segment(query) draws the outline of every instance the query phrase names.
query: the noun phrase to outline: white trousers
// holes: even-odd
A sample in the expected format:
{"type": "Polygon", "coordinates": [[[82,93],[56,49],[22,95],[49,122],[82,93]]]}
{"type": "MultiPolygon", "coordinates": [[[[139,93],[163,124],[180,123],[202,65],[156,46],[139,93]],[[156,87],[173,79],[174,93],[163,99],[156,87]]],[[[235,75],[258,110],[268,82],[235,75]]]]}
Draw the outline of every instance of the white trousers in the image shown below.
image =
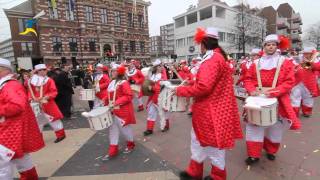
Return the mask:
{"type": "Polygon", "coordinates": [[[29,154],[25,154],[24,157],[23,157],[19,159],[15,159],[5,163],[1,163],[0,166],[0,179],[3,180],[11,180],[13,179],[14,171],[13,169],[15,165],[16,169],[17,167],[18,172],[23,172],[32,169],[34,166],[32,162],[31,157],[29,154]]]}
{"type": "MultiPolygon", "coordinates": [[[[61,120],[57,120],[53,121],[52,122],[47,119],[36,119],[38,120],[38,124],[40,132],[43,132],[43,129],[46,124],[49,124],[50,126],[55,132],[60,130],[64,129],[63,124],[61,120]]],[[[47,118],[44,116],[39,116],[36,118],[47,118]]]]}
{"type": "Polygon", "coordinates": [[[284,132],[285,132],[290,128],[291,124],[286,120],[279,120],[274,125],[266,127],[259,126],[248,123],[246,125],[246,141],[257,142],[263,142],[265,137],[274,143],[281,143],[284,132]]]}
{"type": "Polygon", "coordinates": [[[202,163],[207,157],[210,159],[212,165],[216,166],[217,167],[222,170],[226,169],[225,168],[225,150],[221,150],[217,148],[211,147],[202,147],[196,136],[193,128],[192,127],[191,134],[191,159],[198,162],[198,163],[202,163]]]}
{"type": "Polygon", "coordinates": [[[159,118],[160,122],[160,129],[162,130],[164,129],[166,124],[166,120],[169,120],[170,116],[170,112],[166,111],[165,111],[152,102],[150,102],[147,107],[148,114],[147,119],[149,121],[154,121],[154,122],[158,120],[159,118]]]}
{"type": "Polygon", "coordinates": [[[134,100],[133,98],[134,104],[135,104],[139,106],[142,106],[143,104],[143,100],[141,96],[140,98],[138,93],[134,93],[134,100]]]}
{"type": "Polygon", "coordinates": [[[292,106],[295,107],[301,107],[301,101],[303,105],[309,107],[313,107],[314,103],[314,99],[311,94],[309,90],[307,89],[303,83],[300,83],[294,87],[291,91],[290,97],[292,106]]]}
{"type": "Polygon", "coordinates": [[[123,120],[120,118],[116,116],[113,116],[114,121],[110,127],[109,132],[109,140],[111,145],[118,145],[120,132],[122,133],[127,141],[133,142],[133,133],[131,125],[129,125],[123,126],[123,120]]]}

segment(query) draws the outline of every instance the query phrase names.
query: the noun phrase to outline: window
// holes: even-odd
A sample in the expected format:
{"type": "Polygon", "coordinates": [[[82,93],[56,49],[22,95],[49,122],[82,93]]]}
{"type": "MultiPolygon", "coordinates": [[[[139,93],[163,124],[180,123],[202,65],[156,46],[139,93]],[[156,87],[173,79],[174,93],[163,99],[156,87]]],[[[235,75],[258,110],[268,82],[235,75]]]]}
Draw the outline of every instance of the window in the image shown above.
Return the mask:
{"type": "Polygon", "coordinates": [[[130,41],[130,51],[132,52],[136,52],[135,41],[130,41]]]}
{"type": "Polygon", "coordinates": [[[175,27],[178,28],[185,26],[185,17],[181,17],[175,20],[175,27]]]}
{"type": "Polygon", "coordinates": [[[138,15],[138,23],[140,28],[143,28],[144,26],[144,16],[142,15],[138,15]]]}
{"type": "Polygon", "coordinates": [[[231,33],[227,33],[227,42],[231,43],[235,43],[236,37],[236,35],[231,33]]]}
{"type": "Polygon", "coordinates": [[[128,26],[130,27],[134,27],[134,17],[133,13],[128,13],[128,26]]]}
{"type": "Polygon", "coordinates": [[[75,38],[69,38],[69,47],[71,52],[77,52],[78,50],[77,43],[77,39],[75,38]]]}
{"type": "Polygon", "coordinates": [[[93,22],[93,8],[90,6],[84,6],[85,8],[85,18],[87,22],[93,22]]]}
{"type": "Polygon", "coordinates": [[[123,42],[122,41],[118,41],[117,51],[121,53],[123,50],[123,42]]]}
{"type": "Polygon", "coordinates": [[[105,24],[109,21],[108,20],[107,9],[101,9],[101,22],[105,24]]]}
{"type": "Polygon", "coordinates": [[[225,18],[226,11],[225,8],[217,6],[216,7],[216,17],[221,18],[225,18]]]}
{"type": "Polygon", "coordinates": [[[58,19],[58,13],[57,8],[52,6],[51,1],[48,1],[49,16],[50,19],[58,19]]]}
{"type": "Polygon", "coordinates": [[[95,52],[96,50],[96,40],[93,38],[90,38],[88,39],[89,49],[90,52],[95,52]]]}
{"type": "Polygon", "coordinates": [[[32,54],[33,46],[32,48],[32,43],[28,42],[24,42],[22,43],[21,44],[22,56],[29,56],[32,54]]]}
{"type": "Polygon", "coordinates": [[[19,18],[18,21],[19,28],[19,32],[23,32],[25,30],[26,26],[26,19],[23,19],[19,18]]]}
{"type": "Polygon", "coordinates": [[[53,43],[53,51],[56,52],[62,52],[62,45],[61,38],[59,37],[53,37],[52,41],[53,43]]]}
{"type": "Polygon", "coordinates": [[[65,5],[66,7],[66,13],[65,11],[66,15],[66,19],[70,21],[74,21],[75,19],[74,4],[73,0],[69,0],[71,1],[67,1],[65,5]]]}
{"type": "Polygon", "coordinates": [[[192,36],[190,37],[188,37],[187,40],[187,45],[193,45],[194,39],[193,41],[194,37],[192,36]]]}
{"type": "Polygon", "coordinates": [[[225,33],[223,32],[218,32],[219,36],[219,41],[224,42],[225,42],[225,33]]]}
{"type": "Polygon", "coordinates": [[[140,52],[143,52],[144,54],[145,50],[145,42],[141,41],[140,44],[140,52]]]}
{"type": "Polygon", "coordinates": [[[194,13],[187,15],[187,24],[191,24],[197,22],[197,12],[194,12],[194,13]]]}
{"type": "Polygon", "coordinates": [[[176,46],[179,47],[184,47],[185,45],[185,39],[183,38],[179,39],[177,39],[176,42],[176,46]]]}
{"type": "Polygon", "coordinates": [[[206,8],[205,8],[201,10],[200,11],[200,20],[204,20],[212,17],[212,7],[211,6],[206,8]]]}
{"type": "Polygon", "coordinates": [[[115,11],[114,13],[115,19],[115,25],[121,25],[121,16],[119,11],[115,11]]]}

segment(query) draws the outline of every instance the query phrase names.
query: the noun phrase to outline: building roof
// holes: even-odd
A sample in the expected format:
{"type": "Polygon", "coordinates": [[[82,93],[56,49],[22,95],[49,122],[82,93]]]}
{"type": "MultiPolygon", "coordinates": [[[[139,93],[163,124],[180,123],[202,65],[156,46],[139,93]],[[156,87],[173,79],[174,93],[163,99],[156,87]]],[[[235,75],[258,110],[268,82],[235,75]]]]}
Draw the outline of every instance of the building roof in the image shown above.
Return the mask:
{"type": "Polygon", "coordinates": [[[24,12],[28,12],[32,13],[33,9],[32,11],[32,0],[28,0],[16,6],[9,9],[9,10],[14,11],[24,12]]]}

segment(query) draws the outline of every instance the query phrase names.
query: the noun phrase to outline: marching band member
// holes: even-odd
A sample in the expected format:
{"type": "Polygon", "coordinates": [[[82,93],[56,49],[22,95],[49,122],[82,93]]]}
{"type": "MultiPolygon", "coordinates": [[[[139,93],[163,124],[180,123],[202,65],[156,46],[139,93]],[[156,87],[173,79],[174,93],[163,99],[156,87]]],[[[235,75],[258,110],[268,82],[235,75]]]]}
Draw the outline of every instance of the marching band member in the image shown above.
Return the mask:
{"type": "Polygon", "coordinates": [[[104,73],[104,71],[105,69],[103,64],[97,64],[96,67],[96,72],[94,78],[94,87],[96,91],[96,98],[94,102],[94,108],[104,106],[104,102],[103,100],[107,98],[107,89],[110,82],[110,80],[107,74],[104,73]]]}
{"type": "Polygon", "coordinates": [[[293,63],[289,60],[281,56],[277,49],[288,45],[277,35],[272,34],[266,37],[263,45],[264,49],[264,55],[259,59],[255,61],[246,74],[246,77],[244,81],[245,88],[251,96],[256,96],[262,93],[268,97],[277,98],[279,103],[278,108],[279,119],[276,124],[266,127],[259,126],[248,123],[246,125],[246,140],[248,157],[245,162],[248,166],[258,162],[261,155],[262,149],[265,149],[268,160],[275,160],[275,155],[279,150],[283,135],[286,130],[290,129],[294,130],[299,129],[301,125],[299,120],[296,116],[290,102],[290,91],[295,82],[294,73],[294,68],[293,63]],[[276,88],[263,92],[255,89],[258,87],[257,68],[258,65],[261,76],[262,87],[271,87],[275,78],[277,78],[276,88]],[[278,78],[276,77],[276,70],[279,65],[280,69],[278,78]]]}
{"type": "Polygon", "coordinates": [[[135,146],[132,129],[131,125],[136,123],[132,101],[133,97],[133,94],[131,90],[129,82],[125,78],[126,70],[125,66],[113,65],[111,74],[113,79],[109,85],[107,90],[108,92],[108,96],[106,104],[112,108],[113,118],[113,122],[109,130],[109,136],[110,144],[109,148],[108,153],[102,160],[107,160],[118,155],[118,148],[119,136],[120,132],[123,134],[127,142],[127,146],[124,153],[129,153],[133,150],[135,146]]]}
{"type": "MultiPolygon", "coordinates": [[[[135,60],[131,60],[131,62],[128,68],[128,70],[127,74],[129,83],[134,85],[135,84],[140,86],[141,87],[144,81],[144,76],[140,70],[136,68],[135,63],[136,63],[135,60]]],[[[142,91],[140,88],[140,92],[134,92],[134,99],[137,103],[138,101],[138,112],[144,110],[142,97],[143,97],[142,91]]]]}
{"type": "Polygon", "coordinates": [[[225,149],[233,148],[235,143],[235,139],[242,138],[242,135],[237,105],[233,90],[233,80],[229,65],[227,61],[227,57],[225,53],[218,44],[218,31],[214,28],[207,28],[206,30],[198,29],[195,38],[196,43],[201,44],[201,53],[205,54],[202,61],[194,83],[193,85],[178,86],[174,91],[177,96],[190,97],[194,97],[191,137],[191,160],[187,169],[180,173],[180,178],[184,180],[188,179],[202,179],[203,173],[203,163],[206,158],[210,158],[212,167],[210,176],[205,177],[206,180],[212,179],[225,180],[227,175],[225,165],[225,149]]]}
{"type": "Polygon", "coordinates": [[[315,48],[312,47],[308,47],[303,49],[303,60],[301,65],[297,67],[296,74],[295,72],[296,82],[296,86],[292,89],[291,94],[291,102],[298,117],[299,117],[299,113],[300,107],[301,105],[302,112],[304,117],[309,117],[312,115],[312,111],[314,103],[314,98],[319,96],[319,90],[317,82],[317,74],[320,69],[320,64],[319,60],[317,60],[315,56],[317,52],[315,48]],[[311,59],[314,58],[314,60],[311,59]]]}
{"type": "Polygon", "coordinates": [[[246,73],[250,68],[253,63],[256,59],[260,58],[260,52],[261,50],[257,48],[253,49],[252,48],[250,55],[251,57],[250,58],[243,61],[240,66],[240,76],[236,84],[238,85],[243,84],[243,83],[246,73]]]}
{"type": "Polygon", "coordinates": [[[11,66],[10,61],[5,59],[0,59],[0,131],[0,179],[4,180],[13,179],[14,172],[11,166],[15,166],[20,174],[20,180],[37,180],[38,178],[37,172],[32,162],[30,153],[35,152],[44,147],[44,142],[38,127],[35,116],[30,106],[25,88],[18,81],[13,78],[14,75],[11,66]]]}
{"type": "MultiPolygon", "coordinates": [[[[149,76],[149,80],[151,80],[153,84],[149,86],[149,90],[153,91],[153,95],[149,96],[147,103],[147,114],[148,112],[147,121],[147,129],[148,130],[144,131],[144,136],[147,136],[153,134],[154,125],[158,118],[158,114],[163,114],[158,110],[162,111],[158,105],[158,100],[160,92],[160,81],[165,80],[166,80],[166,76],[165,78],[163,71],[163,68],[161,64],[161,60],[157,59],[154,63],[153,61],[152,73],[149,76]]],[[[165,132],[169,130],[169,112],[165,112],[164,114],[165,122],[165,126],[163,130],[162,128],[162,132],[165,132]]]]}
{"type": "MultiPolygon", "coordinates": [[[[55,132],[56,137],[57,139],[53,143],[57,143],[61,141],[66,138],[66,136],[61,119],[63,118],[63,115],[55,102],[55,98],[58,94],[56,86],[53,80],[47,76],[47,68],[45,64],[39,64],[35,66],[35,74],[31,78],[29,82],[29,92],[28,90],[29,99],[35,102],[40,103],[41,108],[43,111],[39,121],[44,121],[49,122],[49,124],[55,132]]],[[[40,131],[42,131],[44,124],[39,124],[40,131]]]]}

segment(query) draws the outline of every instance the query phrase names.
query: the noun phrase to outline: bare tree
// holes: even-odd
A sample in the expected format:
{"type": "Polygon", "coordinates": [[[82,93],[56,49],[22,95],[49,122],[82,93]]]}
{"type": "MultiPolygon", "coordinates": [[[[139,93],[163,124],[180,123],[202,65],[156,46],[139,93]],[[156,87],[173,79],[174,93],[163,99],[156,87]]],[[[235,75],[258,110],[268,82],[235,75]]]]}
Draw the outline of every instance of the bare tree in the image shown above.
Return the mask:
{"type": "Polygon", "coordinates": [[[319,50],[320,48],[320,22],[317,22],[319,23],[313,25],[307,30],[307,34],[305,40],[307,41],[315,44],[317,49],[319,50]]]}

